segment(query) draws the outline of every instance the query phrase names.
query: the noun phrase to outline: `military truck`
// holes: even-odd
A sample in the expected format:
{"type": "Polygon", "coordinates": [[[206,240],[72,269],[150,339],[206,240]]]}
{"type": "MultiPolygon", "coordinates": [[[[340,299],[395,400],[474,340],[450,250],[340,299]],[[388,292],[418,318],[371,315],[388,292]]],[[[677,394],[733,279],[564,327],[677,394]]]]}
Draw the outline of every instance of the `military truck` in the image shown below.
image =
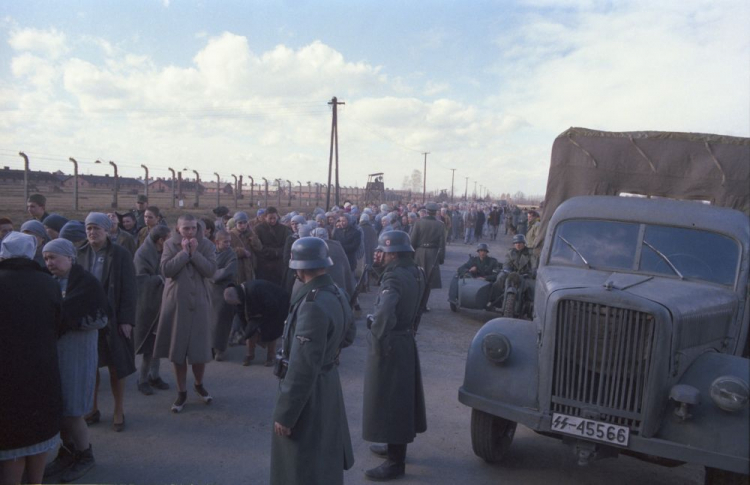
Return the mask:
{"type": "Polygon", "coordinates": [[[571,445],[579,464],[622,454],[671,466],[688,462],[705,466],[707,483],[747,483],[750,451],[750,361],[748,357],[748,332],[750,317],[750,138],[684,133],[648,132],[611,133],[571,127],[554,141],[543,219],[545,238],[537,274],[533,322],[498,317],[486,323],[475,336],[468,352],[464,382],[459,391],[459,401],[472,409],[471,436],[474,453],[488,462],[500,462],[513,441],[517,423],[571,445]]]}

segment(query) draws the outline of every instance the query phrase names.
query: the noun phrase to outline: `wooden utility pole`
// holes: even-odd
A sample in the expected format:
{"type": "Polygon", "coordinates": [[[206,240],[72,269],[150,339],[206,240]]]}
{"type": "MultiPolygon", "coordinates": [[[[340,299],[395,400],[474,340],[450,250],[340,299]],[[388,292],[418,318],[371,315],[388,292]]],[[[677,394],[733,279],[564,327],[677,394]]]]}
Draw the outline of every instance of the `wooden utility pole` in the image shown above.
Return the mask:
{"type": "Polygon", "coordinates": [[[452,176],[451,195],[451,203],[454,203],[454,184],[455,168],[449,170],[453,171],[452,172],[452,176]]]}
{"type": "Polygon", "coordinates": [[[338,145],[337,122],[337,106],[346,104],[343,102],[339,102],[335,96],[327,103],[332,106],[332,120],[331,139],[329,157],[329,166],[327,192],[326,203],[326,210],[330,209],[331,183],[334,149],[335,151],[335,203],[338,207],[340,194],[339,187],[339,166],[338,145]]]}
{"type": "Polygon", "coordinates": [[[422,152],[424,156],[424,163],[423,184],[423,204],[425,203],[426,199],[426,169],[427,155],[431,152],[422,152]]]}

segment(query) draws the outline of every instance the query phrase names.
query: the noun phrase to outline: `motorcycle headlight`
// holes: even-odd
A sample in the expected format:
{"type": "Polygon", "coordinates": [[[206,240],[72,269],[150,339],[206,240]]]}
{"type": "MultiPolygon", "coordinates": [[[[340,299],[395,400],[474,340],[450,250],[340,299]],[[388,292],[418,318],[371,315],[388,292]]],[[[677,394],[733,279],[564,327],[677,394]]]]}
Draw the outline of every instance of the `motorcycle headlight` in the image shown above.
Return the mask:
{"type": "Polygon", "coordinates": [[[738,377],[730,376],[721,376],[713,381],[709,389],[711,398],[717,407],[725,411],[732,412],[736,412],[746,407],[750,399],[750,387],[747,382],[738,377]]]}
{"type": "Polygon", "coordinates": [[[489,333],[483,338],[482,347],[483,352],[486,358],[492,362],[498,364],[502,363],[508,359],[511,353],[511,347],[510,340],[505,335],[493,333],[489,333]]]}

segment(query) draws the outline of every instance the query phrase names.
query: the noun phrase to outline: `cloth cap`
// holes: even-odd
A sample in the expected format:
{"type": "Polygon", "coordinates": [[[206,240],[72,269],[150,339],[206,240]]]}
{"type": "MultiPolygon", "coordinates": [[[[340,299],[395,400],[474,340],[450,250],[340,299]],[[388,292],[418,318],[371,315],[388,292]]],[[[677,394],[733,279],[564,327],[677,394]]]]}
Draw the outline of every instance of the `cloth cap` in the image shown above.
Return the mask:
{"type": "Polygon", "coordinates": [[[50,239],[42,223],[36,220],[31,220],[23,223],[20,229],[20,233],[21,232],[27,231],[32,234],[43,238],[45,243],[50,239]]]}
{"type": "Polygon", "coordinates": [[[102,228],[108,232],[111,228],[111,221],[107,215],[103,213],[97,212],[92,212],[87,215],[85,222],[86,226],[93,224],[98,226],[102,228]]]}
{"type": "Polygon", "coordinates": [[[21,257],[31,259],[34,257],[36,250],[36,240],[33,236],[14,231],[6,235],[0,244],[0,259],[7,259],[21,257]]]}
{"type": "Polygon", "coordinates": [[[58,238],[49,242],[43,247],[42,252],[48,252],[58,254],[64,256],[69,257],[75,260],[77,255],[77,251],[75,247],[71,241],[62,238],[58,238]]]}
{"type": "Polygon", "coordinates": [[[70,241],[74,243],[85,240],[86,239],[85,226],[83,222],[74,220],[66,223],[62,228],[59,233],[59,237],[70,241]]]}
{"type": "Polygon", "coordinates": [[[142,194],[140,195],[138,195],[136,201],[139,203],[147,203],[148,201],[148,197],[142,194]]]}
{"type": "Polygon", "coordinates": [[[44,219],[43,225],[59,233],[62,228],[68,221],[68,219],[58,214],[53,213],[44,219]]]}
{"type": "Polygon", "coordinates": [[[266,209],[259,209],[256,214],[258,217],[264,215],[266,213],[266,209]]]}
{"type": "Polygon", "coordinates": [[[249,217],[247,213],[243,211],[239,211],[234,214],[233,218],[235,222],[235,223],[240,222],[247,222],[249,221],[249,217]]]}

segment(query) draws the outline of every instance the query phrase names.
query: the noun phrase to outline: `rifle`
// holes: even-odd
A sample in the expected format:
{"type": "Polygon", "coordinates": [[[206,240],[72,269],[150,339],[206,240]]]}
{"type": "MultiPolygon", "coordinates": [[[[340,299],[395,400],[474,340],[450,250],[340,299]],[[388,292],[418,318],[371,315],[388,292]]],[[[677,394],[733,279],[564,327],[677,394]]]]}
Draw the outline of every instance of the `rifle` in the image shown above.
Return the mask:
{"type": "MultiPolygon", "coordinates": [[[[427,306],[428,301],[430,292],[430,281],[428,281],[427,273],[422,269],[420,268],[425,280],[425,287],[419,301],[420,302],[414,322],[414,333],[416,334],[419,324],[420,324],[422,315],[427,306]]],[[[429,274],[431,279],[432,272],[438,269],[439,263],[439,259],[437,256],[429,274]]]]}
{"type": "Polygon", "coordinates": [[[367,264],[364,268],[362,274],[355,287],[355,289],[349,300],[350,307],[353,309],[357,302],[357,299],[363,288],[365,284],[367,278],[371,269],[371,265],[367,264]]]}

